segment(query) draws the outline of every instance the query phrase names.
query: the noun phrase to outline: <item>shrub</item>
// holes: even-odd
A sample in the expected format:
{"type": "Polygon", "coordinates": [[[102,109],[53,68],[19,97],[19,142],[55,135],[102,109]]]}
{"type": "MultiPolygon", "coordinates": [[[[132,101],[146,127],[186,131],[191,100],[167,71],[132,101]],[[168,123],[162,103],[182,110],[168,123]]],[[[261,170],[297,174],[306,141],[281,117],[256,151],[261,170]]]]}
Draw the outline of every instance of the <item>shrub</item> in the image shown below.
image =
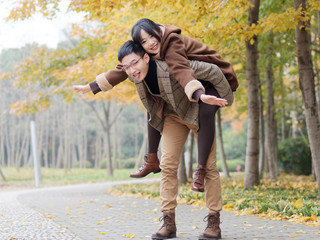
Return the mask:
{"type": "MultiPolygon", "coordinates": [[[[231,160],[227,160],[228,171],[229,170],[231,172],[235,172],[237,171],[237,167],[240,165],[242,169],[243,172],[244,170],[244,160],[238,159],[235,159],[231,160]]],[[[220,172],[222,171],[222,161],[220,160],[221,161],[217,161],[217,166],[220,172]]]]}
{"type": "Polygon", "coordinates": [[[107,169],[107,159],[102,159],[100,166],[100,169],[107,169]]]}
{"type": "Polygon", "coordinates": [[[120,168],[123,169],[131,169],[135,167],[135,165],[136,159],[134,158],[127,158],[129,159],[122,160],[120,163],[120,168]]]}
{"type": "Polygon", "coordinates": [[[79,167],[84,168],[92,168],[92,163],[90,161],[86,160],[84,160],[77,162],[76,167],[77,168],[81,168],[79,167]]]}
{"type": "Polygon", "coordinates": [[[308,143],[301,137],[296,138],[292,138],[286,139],[279,143],[278,155],[279,165],[280,169],[286,173],[293,173],[297,175],[307,175],[311,174],[312,168],[311,161],[312,161],[310,148],[308,143]]]}

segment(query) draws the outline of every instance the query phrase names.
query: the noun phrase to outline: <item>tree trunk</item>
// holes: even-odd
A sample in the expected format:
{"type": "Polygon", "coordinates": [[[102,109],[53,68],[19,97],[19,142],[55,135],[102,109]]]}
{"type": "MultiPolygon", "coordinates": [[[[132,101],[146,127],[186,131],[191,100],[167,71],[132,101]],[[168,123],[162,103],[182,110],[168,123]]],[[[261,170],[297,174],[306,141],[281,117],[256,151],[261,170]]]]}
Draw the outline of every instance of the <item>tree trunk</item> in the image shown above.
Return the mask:
{"type": "Polygon", "coordinates": [[[264,167],[266,158],[265,157],[265,129],[264,124],[263,105],[263,99],[261,85],[260,77],[258,74],[258,78],[259,100],[259,105],[260,109],[259,114],[259,152],[259,177],[262,178],[263,174],[264,167]]]}
{"type": "Polygon", "coordinates": [[[187,178],[193,178],[193,156],[194,140],[195,139],[193,131],[190,131],[190,133],[188,138],[187,153],[188,151],[187,157],[188,155],[187,164],[188,162],[187,173],[187,178]]]}
{"type": "MultiPolygon", "coordinates": [[[[316,70],[317,82],[317,86],[318,86],[316,90],[318,91],[316,91],[317,93],[317,97],[318,111],[320,114],[320,67],[317,67],[316,70]]],[[[319,39],[318,45],[320,51],[320,11],[317,11],[318,27],[318,41],[319,39]]],[[[319,57],[320,53],[317,54],[319,57]]],[[[317,64],[317,61],[316,62],[317,64]]]]}
{"type": "MultiPolygon", "coordinates": [[[[259,159],[259,114],[260,108],[258,102],[259,102],[258,77],[258,66],[257,68],[258,53],[257,48],[258,44],[258,40],[257,36],[253,36],[253,44],[250,43],[250,38],[246,43],[246,60],[247,58],[246,72],[248,99],[248,121],[247,144],[246,152],[245,173],[244,188],[248,189],[255,185],[259,185],[259,165],[258,167],[259,159]]],[[[249,17],[248,22],[249,26],[256,24],[259,18],[259,12],[260,0],[249,0],[254,5],[249,8],[249,17]]]]}
{"type": "MultiPolygon", "coordinates": [[[[281,140],[284,140],[286,137],[286,132],[285,128],[286,124],[286,118],[285,114],[286,114],[285,104],[281,104],[281,110],[280,108],[281,114],[281,140]]],[[[281,103],[285,102],[285,96],[284,92],[285,90],[283,82],[283,65],[281,64],[279,68],[279,79],[281,92],[280,99],[281,103]]]]}
{"type": "Polygon", "coordinates": [[[178,169],[178,184],[181,185],[186,184],[187,182],[187,176],[186,172],[185,157],[184,158],[185,151],[185,147],[183,147],[180,157],[180,161],[178,169]]]}
{"type": "Polygon", "coordinates": [[[103,108],[105,119],[106,129],[105,127],[106,139],[107,143],[106,143],[108,151],[107,154],[107,170],[108,176],[112,176],[113,174],[112,154],[111,141],[111,136],[110,132],[111,128],[110,119],[110,107],[111,103],[109,102],[104,104],[103,103],[103,108]]]}
{"type": "Polygon", "coordinates": [[[49,147],[49,125],[50,127],[49,119],[50,119],[49,115],[49,111],[47,111],[45,115],[45,133],[43,148],[43,155],[44,165],[47,169],[49,166],[49,161],[48,157],[49,147]]]}
{"type": "MultiPolygon", "coordinates": [[[[303,26],[308,26],[311,24],[304,22],[299,22],[296,29],[296,42],[298,62],[299,76],[299,85],[302,92],[307,128],[311,151],[312,156],[312,160],[315,171],[317,181],[318,189],[318,197],[320,197],[320,153],[319,149],[320,143],[320,129],[319,114],[316,100],[313,67],[310,49],[310,44],[307,29],[303,26]]],[[[304,11],[306,7],[306,0],[295,0],[294,3],[297,10],[301,5],[304,11]]]]}
{"type": "Polygon", "coordinates": [[[5,175],[3,173],[0,167],[0,174],[3,181],[6,181],[5,175]]]}
{"type": "Polygon", "coordinates": [[[275,119],[274,92],[273,87],[274,79],[273,72],[273,68],[272,64],[273,60],[272,55],[273,35],[274,34],[270,33],[270,44],[268,48],[268,57],[269,61],[267,69],[267,99],[266,130],[266,147],[269,170],[269,179],[276,180],[278,175],[277,158],[277,124],[275,119]]]}
{"type": "Polygon", "coordinates": [[[137,169],[143,164],[145,152],[146,152],[148,136],[148,123],[144,125],[144,136],[142,144],[140,148],[139,153],[136,160],[135,165],[135,169],[137,169]]]}
{"type": "Polygon", "coordinates": [[[0,120],[1,120],[0,125],[1,123],[0,127],[1,125],[0,134],[0,162],[1,166],[5,166],[6,165],[5,162],[5,141],[4,143],[5,134],[3,130],[4,122],[3,124],[3,119],[5,119],[5,117],[1,117],[0,120]]]}
{"type": "Polygon", "coordinates": [[[218,137],[220,153],[220,157],[222,165],[222,170],[225,178],[230,178],[230,176],[228,168],[226,161],[226,158],[223,143],[222,131],[221,124],[221,110],[219,109],[217,113],[217,118],[216,116],[217,121],[216,122],[218,137]]]}

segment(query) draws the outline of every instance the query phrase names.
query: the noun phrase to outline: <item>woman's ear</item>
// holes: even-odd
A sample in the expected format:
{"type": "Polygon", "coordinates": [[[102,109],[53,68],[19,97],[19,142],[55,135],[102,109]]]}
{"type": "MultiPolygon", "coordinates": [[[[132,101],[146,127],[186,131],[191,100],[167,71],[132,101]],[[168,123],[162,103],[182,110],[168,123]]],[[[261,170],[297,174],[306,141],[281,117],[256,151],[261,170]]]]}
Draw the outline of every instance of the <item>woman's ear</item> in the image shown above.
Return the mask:
{"type": "Polygon", "coordinates": [[[150,57],[146,52],[143,57],[146,62],[149,63],[150,59],[150,57]]]}

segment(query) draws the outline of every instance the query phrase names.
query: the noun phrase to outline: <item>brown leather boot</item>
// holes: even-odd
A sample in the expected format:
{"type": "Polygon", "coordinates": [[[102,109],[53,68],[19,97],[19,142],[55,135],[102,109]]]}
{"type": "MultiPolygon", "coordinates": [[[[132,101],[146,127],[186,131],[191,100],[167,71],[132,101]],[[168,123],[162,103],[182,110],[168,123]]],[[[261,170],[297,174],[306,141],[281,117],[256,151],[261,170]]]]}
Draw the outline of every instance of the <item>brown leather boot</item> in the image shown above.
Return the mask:
{"type": "Polygon", "coordinates": [[[157,156],[157,153],[149,153],[144,156],[144,162],[137,172],[133,173],[130,174],[130,177],[135,178],[140,178],[144,177],[150,173],[153,172],[153,173],[157,173],[161,171],[160,167],[159,166],[159,160],[157,156]]]}
{"type": "Polygon", "coordinates": [[[200,192],[204,192],[204,178],[206,173],[206,169],[204,165],[200,165],[198,164],[194,174],[194,177],[192,185],[192,190],[200,192]]]}
{"type": "Polygon", "coordinates": [[[204,221],[207,221],[207,226],[205,230],[202,235],[199,236],[198,240],[214,240],[221,239],[221,230],[219,226],[220,224],[220,213],[218,212],[216,213],[209,213],[204,219],[204,221]]]}
{"type": "Polygon", "coordinates": [[[151,238],[154,239],[164,239],[175,238],[176,236],[176,231],[175,216],[175,212],[164,212],[162,218],[161,216],[160,221],[164,221],[163,225],[161,227],[157,233],[152,234],[151,238]]]}

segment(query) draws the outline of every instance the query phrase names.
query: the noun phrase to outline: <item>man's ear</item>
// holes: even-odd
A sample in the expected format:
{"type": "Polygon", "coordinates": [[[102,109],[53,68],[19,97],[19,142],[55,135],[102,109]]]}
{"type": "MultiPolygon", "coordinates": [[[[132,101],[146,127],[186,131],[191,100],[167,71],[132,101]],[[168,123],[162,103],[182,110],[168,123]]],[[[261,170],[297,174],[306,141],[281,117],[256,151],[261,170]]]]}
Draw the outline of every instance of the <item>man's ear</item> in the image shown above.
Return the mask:
{"type": "Polygon", "coordinates": [[[143,57],[144,61],[145,60],[148,64],[150,60],[150,57],[146,52],[143,57]]]}

